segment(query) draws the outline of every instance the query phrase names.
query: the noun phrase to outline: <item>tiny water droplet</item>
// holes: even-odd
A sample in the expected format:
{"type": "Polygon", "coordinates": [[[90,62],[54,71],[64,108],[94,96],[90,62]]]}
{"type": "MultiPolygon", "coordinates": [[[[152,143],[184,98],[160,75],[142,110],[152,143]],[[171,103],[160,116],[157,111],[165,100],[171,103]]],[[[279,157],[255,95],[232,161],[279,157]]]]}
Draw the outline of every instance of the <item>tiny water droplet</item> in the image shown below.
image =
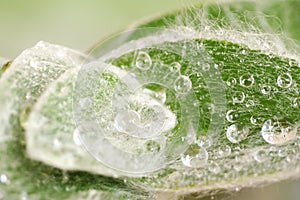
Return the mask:
{"type": "Polygon", "coordinates": [[[276,116],[271,119],[268,119],[263,125],[261,131],[262,136],[267,143],[271,144],[275,144],[279,145],[291,140],[295,138],[297,133],[298,127],[286,118],[282,117],[278,117],[276,116]]]}
{"type": "Polygon", "coordinates": [[[292,103],[293,107],[297,108],[300,107],[300,97],[299,99],[298,97],[294,99],[292,103]]]}
{"type": "Polygon", "coordinates": [[[262,125],[263,123],[263,118],[261,117],[255,116],[251,116],[250,119],[251,124],[256,125],[262,125]]]}
{"type": "Polygon", "coordinates": [[[212,144],[212,138],[210,136],[206,135],[202,135],[200,136],[199,136],[196,142],[198,145],[199,146],[205,148],[209,148],[212,144]]]}
{"type": "Polygon", "coordinates": [[[284,73],[280,75],[279,75],[277,79],[277,83],[279,87],[283,88],[287,88],[291,87],[291,86],[293,82],[292,76],[288,73],[284,73]]]}
{"type": "Polygon", "coordinates": [[[204,71],[208,71],[210,69],[210,65],[206,63],[202,64],[202,70],[204,71]]]}
{"type": "Polygon", "coordinates": [[[174,84],[175,84],[174,88],[176,92],[178,92],[180,94],[185,94],[189,92],[192,88],[192,83],[189,77],[187,76],[181,75],[176,79],[174,84]]]}
{"type": "Polygon", "coordinates": [[[212,162],[212,164],[211,162],[208,168],[209,171],[215,174],[218,174],[221,170],[220,166],[216,163],[212,162]]]}
{"type": "Polygon", "coordinates": [[[238,91],[234,93],[232,97],[233,103],[243,103],[245,99],[245,95],[244,92],[238,91]]]}
{"type": "Polygon", "coordinates": [[[218,152],[219,156],[224,157],[226,157],[230,155],[231,153],[231,147],[227,145],[223,146],[221,146],[218,150],[218,152]]]}
{"type": "Polygon", "coordinates": [[[135,62],[137,67],[138,68],[142,70],[147,70],[151,68],[152,64],[152,60],[148,53],[147,53],[143,51],[139,51],[135,62]]]}
{"type": "Polygon", "coordinates": [[[254,76],[251,74],[248,74],[244,75],[240,77],[240,85],[244,87],[248,88],[252,86],[253,86],[253,85],[255,81],[254,76]]]}
{"type": "Polygon", "coordinates": [[[235,85],[236,85],[237,81],[236,79],[231,77],[232,78],[227,79],[227,80],[226,82],[227,86],[231,87],[235,85]]]}
{"type": "Polygon", "coordinates": [[[171,66],[168,66],[171,73],[172,72],[179,72],[181,68],[181,64],[177,62],[174,62],[169,65],[171,66]]]}
{"type": "Polygon", "coordinates": [[[188,149],[185,153],[181,155],[181,160],[183,164],[184,165],[188,167],[196,168],[201,166],[207,162],[208,158],[208,153],[205,148],[199,146],[194,144],[195,145],[190,145],[188,149]]]}
{"type": "Polygon", "coordinates": [[[264,162],[268,159],[269,155],[268,154],[265,150],[261,149],[259,150],[257,150],[254,155],[255,156],[253,156],[256,161],[260,163],[264,162]]]}
{"type": "Polygon", "coordinates": [[[239,116],[240,115],[236,112],[238,111],[233,110],[229,110],[226,114],[226,119],[230,122],[236,122],[239,116]]]}
{"type": "Polygon", "coordinates": [[[261,85],[261,93],[265,95],[269,95],[271,91],[272,87],[271,89],[271,86],[267,85],[261,85]]]}
{"type": "Polygon", "coordinates": [[[255,105],[254,101],[252,100],[248,100],[245,105],[247,106],[245,107],[251,107],[255,105]]]}
{"type": "Polygon", "coordinates": [[[246,138],[249,132],[249,128],[246,126],[238,124],[233,124],[227,128],[226,135],[228,140],[233,143],[238,143],[246,138]]]}

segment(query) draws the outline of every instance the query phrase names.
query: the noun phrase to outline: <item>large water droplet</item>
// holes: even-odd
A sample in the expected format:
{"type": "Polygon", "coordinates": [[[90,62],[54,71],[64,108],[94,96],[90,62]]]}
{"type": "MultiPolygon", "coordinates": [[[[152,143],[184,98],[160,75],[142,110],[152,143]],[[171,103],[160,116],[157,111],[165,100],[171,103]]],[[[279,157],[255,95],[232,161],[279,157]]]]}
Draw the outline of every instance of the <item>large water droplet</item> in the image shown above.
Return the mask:
{"type": "Polygon", "coordinates": [[[294,139],[297,133],[298,125],[296,125],[291,122],[287,119],[283,117],[278,117],[276,116],[271,119],[268,119],[263,125],[261,131],[264,140],[270,144],[275,144],[279,145],[291,140],[294,139]]]}
{"type": "Polygon", "coordinates": [[[292,85],[293,81],[292,76],[288,73],[284,73],[280,75],[279,75],[277,79],[277,83],[279,87],[284,88],[288,88],[292,85]]]}
{"type": "Polygon", "coordinates": [[[255,81],[254,76],[250,74],[247,74],[240,77],[240,85],[247,88],[252,86],[253,85],[255,81]]]}
{"type": "Polygon", "coordinates": [[[238,143],[246,138],[249,132],[249,128],[246,126],[238,124],[233,124],[227,128],[226,135],[229,141],[233,143],[238,143]]]}
{"type": "Polygon", "coordinates": [[[148,53],[147,53],[143,51],[139,51],[137,56],[136,59],[136,64],[137,68],[141,69],[142,70],[146,70],[150,69],[150,68],[152,65],[152,60],[148,53]]]}
{"type": "Polygon", "coordinates": [[[192,87],[192,83],[189,77],[188,76],[180,75],[175,81],[175,85],[174,87],[175,91],[179,93],[180,94],[184,94],[188,93],[191,89],[192,87]]]}
{"type": "Polygon", "coordinates": [[[181,155],[181,160],[182,162],[185,166],[195,168],[200,167],[206,163],[208,159],[208,153],[205,148],[199,146],[195,144],[192,144],[185,153],[181,155]]]}

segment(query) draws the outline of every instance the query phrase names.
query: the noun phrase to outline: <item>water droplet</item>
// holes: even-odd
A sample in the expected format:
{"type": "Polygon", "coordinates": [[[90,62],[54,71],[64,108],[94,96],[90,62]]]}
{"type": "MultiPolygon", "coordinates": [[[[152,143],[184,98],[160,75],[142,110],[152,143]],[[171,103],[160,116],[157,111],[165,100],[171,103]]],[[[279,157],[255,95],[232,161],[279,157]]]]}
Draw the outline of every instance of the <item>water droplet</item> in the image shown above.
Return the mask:
{"type": "Polygon", "coordinates": [[[147,151],[152,152],[159,152],[160,150],[160,144],[158,142],[151,140],[146,143],[146,147],[147,151]]]}
{"type": "Polygon", "coordinates": [[[279,87],[283,88],[287,88],[291,87],[291,86],[293,82],[292,76],[288,73],[284,73],[280,75],[279,75],[277,79],[277,83],[279,87]]]}
{"type": "Polygon", "coordinates": [[[300,97],[299,99],[298,97],[294,99],[292,103],[293,107],[297,108],[300,107],[300,97]]]}
{"type": "Polygon", "coordinates": [[[263,120],[265,120],[261,117],[255,116],[251,116],[250,118],[250,122],[254,125],[262,125],[263,124],[263,120]]]}
{"type": "Polygon", "coordinates": [[[2,174],[0,176],[0,183],[7,184],[9,180],[7,176],[8,175],[2,174]]]}
{"type": "Polygon", "coordinates": [[[212,163],[214,162],[210,163],[209,167],[208,168],[209,171],[215,174],[218,174],[221,170],[220,166],[216,163],[212,163]]]}
{"type": "Polygon", "coordinates": [[[236,112],[238,111],[233,110],[229,110],[226,114],[226,119],[230,122],[236,122],[237,118],[238,120],[239,114],[236,112]]]}
{"type": "Polygon", "coordinates": [[[192,83],[189,77],[188,76],[180,75],[175,81],[175,85],[174,87],[175,91],[179,93],[180,94],[185,94],[189,92],[192,88],[192,83]]]}
{"type": "Polygon", "coordinates": [[[171,72],[179,72],[181,68],[181,64],[177,62],[173,62],[173,64],[172,62],[169,68],[171,72]]]}
{"type": "Polygon", "coordinates": [[[234,86],[235,84],[236,86],[237,80],[236,79],[231,77],[232,78],[229,78],[226,82],[226,84],[230,87],[234,86]]]}
{"type": "Polygon", "coordinates": [[[202,64],[202,70],[204,71],[208,71],[210,69],[210,65],[206,63],[204,64],[202,64]]]}
{"type": "Polygon", "coordinates": [[[238,91],[234,93],[232,97],[233,103],[243,103],[245,99],[245,95],[244,92],[238,91]]]}
{"type": "Polygon", "coordinates": [[[152,60],[148,53],[147,53],[143,51],[139,51],[135,62],[137,67],[138,68],[142,70],[146,70],[150,69],[150,68],[152,65],[152,60]]]}
{"type": "Polygon", "coordinates": [[[218,150],[218,152],[219,156],[224,157],[226,157],[230,155],[231,153],[231,147],[227,145],[223,146],[221,146],[218,150]]]}
{"type": "Polygon", "coordinates": [[[248,100],[246,103],[246,107],[251,107],[255,105],[255,104],[253,100],[248,100]]]}
{"type": "Polygon", "coordinates": [[[227,128],[226,135],[229,141],[233,143],[238,143],[246,138],[249,132],[249,128],[246,126],[238,124],[233,124],[227,128]]]}
{"type": "Polygon", "coordinates": [[[208,153],[205,148],[199,147],[200,146],[193,144],[195,145],[190,145],[188,149],[185,153],[181,155],[181,160],[184,165],[188,167],[196,168],[201,166],[207,162],[208,158],[208,153]]]}
{"type": "Polygon", "coordinates": [[[271,86],[267,85],[261,85],[261,93],[265,95],[269,95],[271,91],[272,87],[271,89],[271,86]]]}
{"type": "Polygon", "coordinates": [[[265,150],[261,149],[259,150],[257,150],[254,155],[255,156],[253,156],[256,161],[260,163],[265,162],[268,158],[269,155],[268,154],[265,150]]]}
{"type": "Polygon", "coordinates": [[[199,136],[199,137],[196,142],[198,145],[199,146],[205,148],[209,148],[212,144],[212,138],[210,136],[206,135],[203,135],[199,136]]]}
{"type": "Polygon", "coordinates": [[[283,117],[276,117],[276,116],[271,119],[268,119],[263,125],[261,131],[264,140],[270,144],[277,144],[279,145],[291,140],[294,139],[297,133],[298,126],[292,125],[294,124],[287,119],[283,117]]]}
{"type": "Polygon", "coordinates": [[[240,85],[244,87],[248,88],[252,86],[253,86],[253,85],[255,81],[254,76],[250,74],[247,74],[240,77],[240,85]]]}

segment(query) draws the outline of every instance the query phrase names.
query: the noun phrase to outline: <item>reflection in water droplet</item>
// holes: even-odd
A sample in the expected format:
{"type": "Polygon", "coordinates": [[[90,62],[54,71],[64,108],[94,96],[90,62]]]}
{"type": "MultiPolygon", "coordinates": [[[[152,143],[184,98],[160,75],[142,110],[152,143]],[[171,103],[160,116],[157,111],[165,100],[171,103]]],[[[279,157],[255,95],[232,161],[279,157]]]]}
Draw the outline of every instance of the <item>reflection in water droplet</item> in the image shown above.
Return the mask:
{"type": "Polygon", "coordinates": [[[125,110],[127,111],[122,111],[117,114],[115,118],[114,125],[116,129],[120,132],[126,133],[130,133],[134,131],[135,131],[137,125],[139,125],[140,121],[140,116],[136,111],[132,110],[125,110]]]}
{"type": "Polygon", "coordinates": [[[272,119],[268,119],[263,125],[261,131],[264,140],[270,144],[277,144],[279,145],[291,140],[294,139],[297,133],[298,126],[294,124],[287,119],[282,117],[273,117],[272,119]]]}
{"type": "Polygon", "coordinates": [[[230,122],[236,122],[237,118],[238,120],[239,114],[236,112],[238,111],[230,110],[226,113],[226,119],[230,122]]]}
{"type": "Polygon", "coordinates": [[[234,93],[232,97],[233,103],[243,103],[245,99],[245,95],[244,92],[238,91],[234,93]]]}
{"type": "Polygon", "coordinates": [[[189,77],[187,76],[182,75],[178,77],[175,81],[175,85],[174,87],[175,91],[179,93],[180,94],[185,94],[189,92],[192,88],[192,83],[189,77]]]}
{"type": "Polygon", "coordinates": [[[188,167],[196,168],[201,166],[207,162],[208,158],[208,153],[205,148],[199,146],[194,144],[195,145],[190,145],[190,146],[187,151],[183,154],[181,156],[181,160],[183,164],[184,165],[188,167]]]}
{"type": "Polygon", "coordinates": [[[138,68],[142,70],[146,70],[150,69],[150,68],[152,65],[152,60],[148,53],[147,53],[143,51],[139,51],[135,61],[136,63],[137,68],[138,68]]]}
{"type": "Polygon", "coordinates": [[[279,87],[283,88],[287,88],[291,87],[293,81],[292,76],[288,73],[284,73],[280,75],[279,75],[277,79],[277,83],[279,87]]]}
{"type": "Polygon", "coordinates": [[[247,88],[253,86],[253,85],[255,81],[254,76],[250,74],[245,74],[247,75],[244,75],[240,77],[240,85],[247,88]]]}
{"type": "Polygon", "coordinates": [[[238,143],[246,138],[249,132],[249,128],[246,126],[245,126],[238,124],[233,124],[227,128],[226,135],[228,140],[233,143],[238,143]]]}

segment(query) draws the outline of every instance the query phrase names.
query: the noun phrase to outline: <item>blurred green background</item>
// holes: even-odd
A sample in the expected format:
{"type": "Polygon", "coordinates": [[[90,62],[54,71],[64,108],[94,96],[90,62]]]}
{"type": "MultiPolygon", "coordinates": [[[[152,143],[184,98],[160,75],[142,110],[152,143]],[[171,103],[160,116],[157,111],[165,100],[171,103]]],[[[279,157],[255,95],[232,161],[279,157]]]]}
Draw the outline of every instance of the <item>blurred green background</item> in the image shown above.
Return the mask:
{"type": "Polygon", "coordinates": [[[13,58],[19,54],[24,49],[32,46],[40,40],[63,45],[80,50],[85,50],[103,37],[120,30],[139,20],[184,6],[197,1],[195,0],[102,0],[25,0],[0,0],[0,57],[13,58]]]}

